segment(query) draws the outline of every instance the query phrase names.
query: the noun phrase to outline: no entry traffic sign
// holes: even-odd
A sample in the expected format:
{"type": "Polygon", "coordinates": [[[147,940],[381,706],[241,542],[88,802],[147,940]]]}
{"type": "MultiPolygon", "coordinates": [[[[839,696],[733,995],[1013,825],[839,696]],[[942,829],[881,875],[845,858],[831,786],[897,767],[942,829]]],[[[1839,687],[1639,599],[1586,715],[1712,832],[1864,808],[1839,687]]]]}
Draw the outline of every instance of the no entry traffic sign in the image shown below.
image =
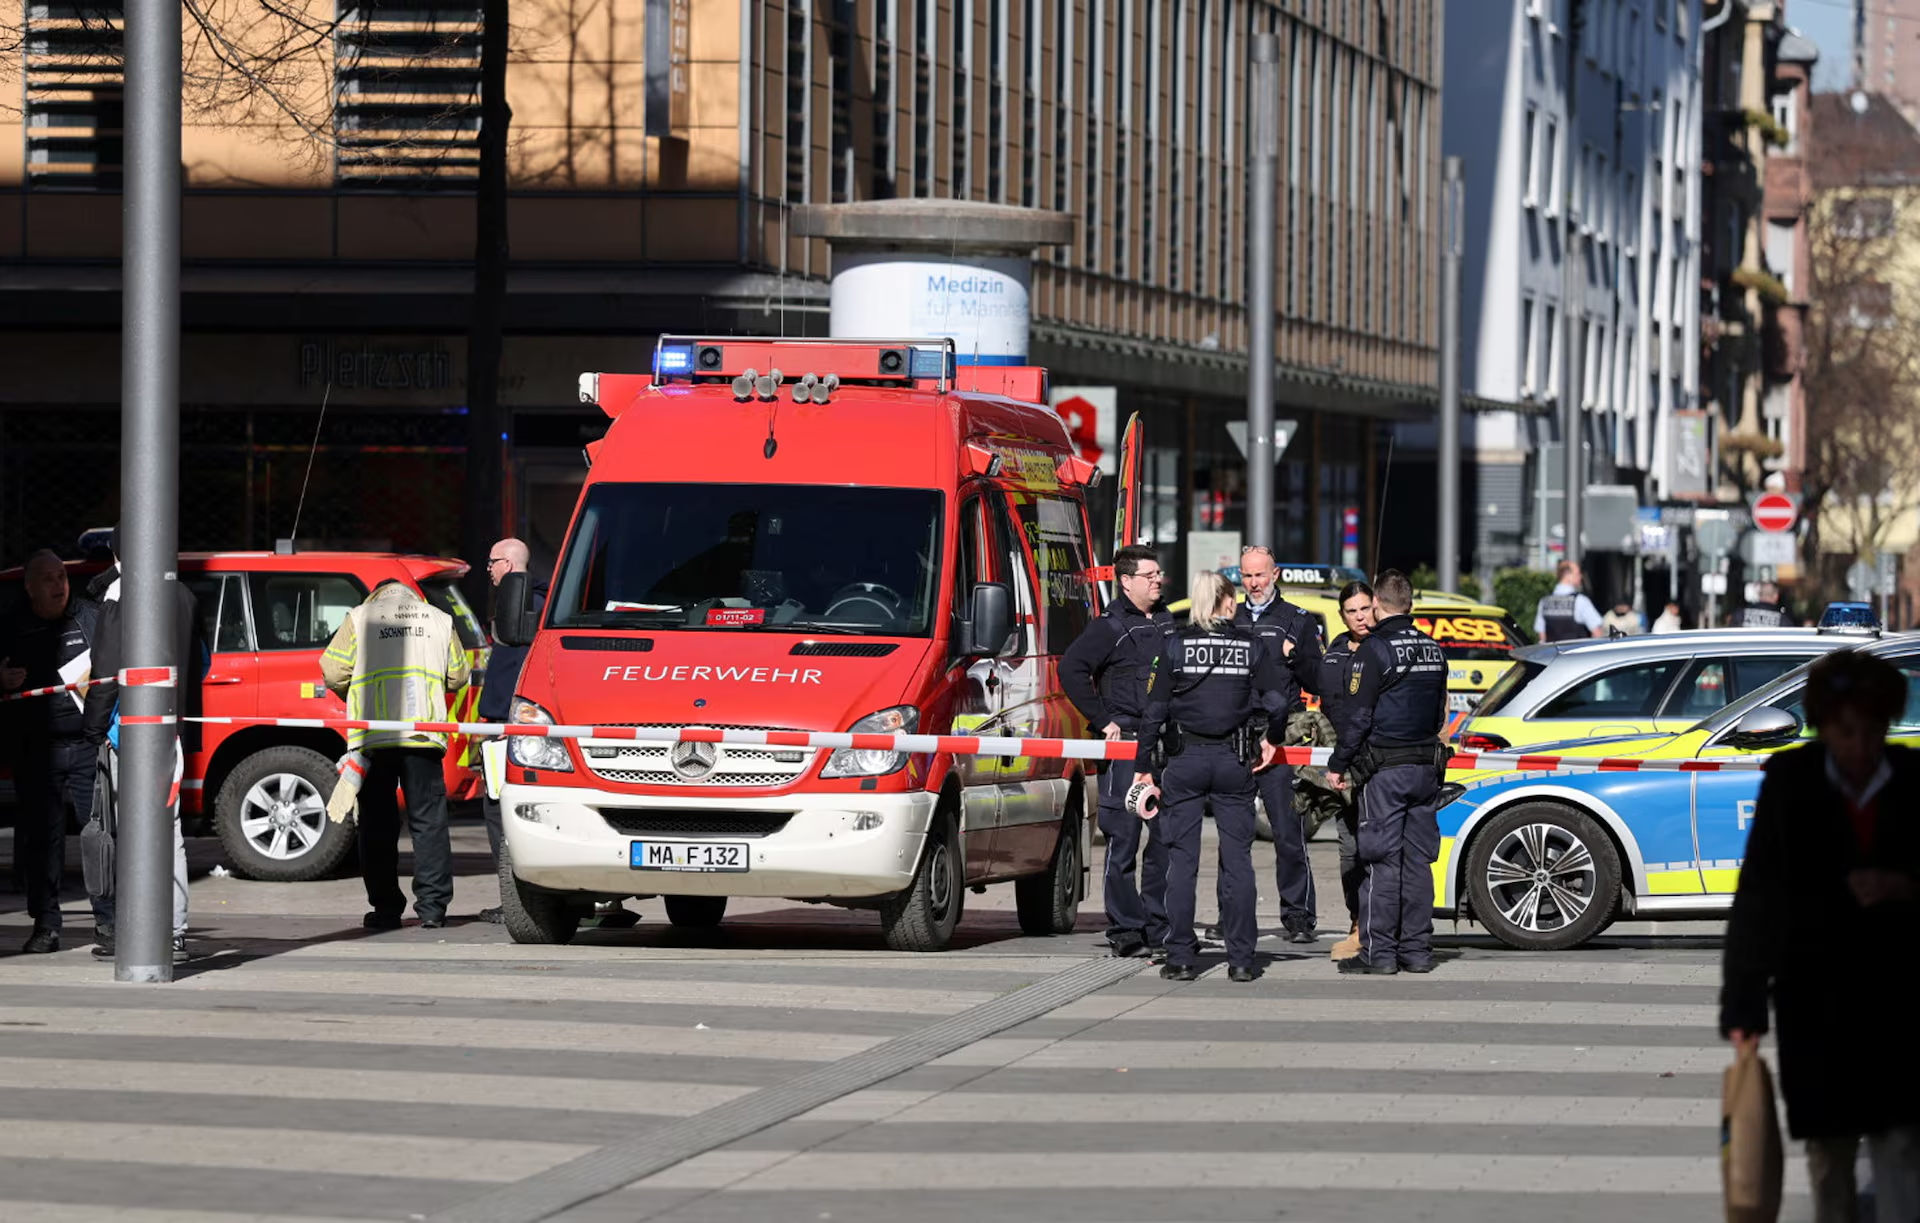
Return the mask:
{"type": "Polygon", "coordinates": [[[1769,492],[1756,497],[1752,503],[1751,512],[1754,525],[1764,531],[1776,533],[1792,530],[1797,518],[1797,500],[1785,493],[1769,492]]]}

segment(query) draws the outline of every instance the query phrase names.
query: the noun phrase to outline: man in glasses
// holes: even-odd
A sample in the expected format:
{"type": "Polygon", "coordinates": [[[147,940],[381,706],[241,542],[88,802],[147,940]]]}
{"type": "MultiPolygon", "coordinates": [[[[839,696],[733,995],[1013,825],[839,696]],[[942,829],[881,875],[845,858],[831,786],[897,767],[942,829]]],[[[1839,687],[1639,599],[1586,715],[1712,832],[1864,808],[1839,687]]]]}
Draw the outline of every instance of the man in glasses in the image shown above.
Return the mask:
{"type": "MultiPolygon", "coordinates": [[[[1147,678],[1174,626],[1171,614],[1157,609],[1165,577],[1153,548],[1131,544],[1116,551],[1114,567],[1119,594],[1062,656],[1059,673],[1066,692],[1094,732],[1112,740],[1135,738],[1145,712],[1147,678]]],[[[1156,827],[1128,811],[1125,800],[1134,778],[1134,764],[1130,761],[1106,761],[1100,774],[1098,820],[1107,839],[1104,880],[1107,938],[1115,955],[1163,957],[1168,928],[1165,902],[1167,853],[1156,827]],[[1141,855],[1143,823],[1146,829],[1144,864],[1136,868],[1141,855]]]]}
{"type": "MultiPolygon", "coordinates": [[[[1267,643],[1273,657],[1287,661],[1285,708],[1289,712],[1299,705],[1301,688],[1295,674],[1304,671],[1311,676],[1320,664],[1322,649],[1318,622],[1312,615],[1283,599],[1277,589],[1278,569],[1271,549],[1255,544],[1241,550],[1240,577],[1246,596],[1233,622],[1267,643]]],[[[1317,922],[1316,897],[1304,826],[1293,805],[1294,780],[1292,767],[1280,763],[1257,774],[1258,788],[1272,830],[1276,861],[1276,881],[1285,933],[1289,941],[1303,945],[1315,942],[1317,922]]]]}

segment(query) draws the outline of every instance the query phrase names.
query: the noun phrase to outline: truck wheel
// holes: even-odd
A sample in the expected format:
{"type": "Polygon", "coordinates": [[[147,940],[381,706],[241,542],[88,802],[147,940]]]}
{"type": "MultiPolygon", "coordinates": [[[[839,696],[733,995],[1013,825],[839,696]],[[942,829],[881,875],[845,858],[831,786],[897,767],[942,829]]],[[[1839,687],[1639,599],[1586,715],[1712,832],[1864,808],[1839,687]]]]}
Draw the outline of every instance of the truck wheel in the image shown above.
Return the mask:
{"type": "Polygon", "coordinates": [[[1494,816],[1474,838],[1466,862],[1474,915],[1502,942],[1522,950],[1561,950],[1584,944],[1610,922],[1619,902],[1620,866],[1611,842],[1595,821],[1580,811],[1555,803],[1528,803],[1494,816]]]}
{"type": "Polygon", "coordinates": [[[931,952],[946,949],[962,916],[964,883],[952,814],[942,810],[933,817],[913,882],[906,890],[884,899],[879,908],[884,937],[889,948],[900,951],[931,952]]]}
{"type": "Polygon", "coordinates": [[[283,745],[260,750],[245,758],[228,775],[216,798],[214,824],[235,872],[243,878],[272,882],[306,882],[329,876],[348,856],[355,846],[355,826],[351,820],[336,824],[328,819],[325,808],[336,779],[333,763],[317,751],[302,747],[283,745]]]}
{"type": "Polygon", "coordinates": [[[727,907],[727,897],[691,896],[664,896],[663,900],[666,913],[671,924],[677,927],[693,929],[711,929],[721,924],[727,907]]]}
{"type": "Polygon", "coordinates": [[[523,882],[513,873],[509,846],[504,841],[500,847],[498,869],[503,923],[514,943],[561,945],[571,942],[582,920],[579,907],[560,895],[523,882]]]}
{"type": "Polygon", "coordinates": [[[1020,927],[1025,934],[1036,937],[1070,933],[1076,925],[1080,881],[1079,836],[1073,808],[1079,804],[1070,803],[1068,816],[1061,822],[1059,839],[1051,863],[1045,872],[1015,880],[1016,904],[1020,927]]]}

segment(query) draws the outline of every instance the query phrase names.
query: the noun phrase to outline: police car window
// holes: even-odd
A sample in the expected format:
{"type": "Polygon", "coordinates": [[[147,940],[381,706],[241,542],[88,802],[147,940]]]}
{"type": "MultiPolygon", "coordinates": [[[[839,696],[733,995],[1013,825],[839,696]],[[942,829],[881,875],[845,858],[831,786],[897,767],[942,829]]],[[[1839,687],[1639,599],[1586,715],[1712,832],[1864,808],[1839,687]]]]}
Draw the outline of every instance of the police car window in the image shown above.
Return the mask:
{"type": "Polygon", "coordinates": [[[1723,658],[1709,658],[1694,661],[1688,674],[1677,687],[1662,711],[1662,716],[1703,718],[1713,713],[1741,695],[1734,687],[1735,673],[1734,660],[1723,658]]]}
{"type": "Polygon", "coordinates": [[[941,550],[941,496],[934,490],[816,485],[602,483],[589,487],[559,568],[548,620],[555,627],[615,627],[738,630],[755,628],[921,637],[931,632],[941,550]]]}
{"type": "MultiPolygon", "coordinates": [[[[1920,734],[1920,658],[1912,659],[1887,659],[1900,669],[1908,683],[1906,707],[1891,729],[1891,734],[1908,737],[1920,734]]],[[[1804,705],[1805,685],[1801,683],[1789,693],[1777,693],[1766,705],[1792,713],[1801,723],[1800,738],[1809,739],[1815,737],[1814,729],[1807,724],[1804,705]]],[[[1730,731],[1737,723],[1737,719],[1720,727],[1722,735],[1730,731]]]]}
{"type": "Polygon", "coordinates": [[[1549,701],[1536,716],[1542,718],[1591,719],[1612,717],[1640,718],[1653,716],[1675,675],[1682,667],[1682,659],[1617,668],[1593,677],[1549,701]]]}
{"type": "Polygon", "coordinates": [[[201,619],[201,634],[213,652],[251,652],[254,648],[249,631],[241,574],[202,574],[186,576],[180,580],[194,593],[201,619]]]}
{"type": "Polygon", "coordinates": [[[1092,585],[1087,577],[1088,559],[1080,504],[1065,498],[1018,492],[1008,495],[1041,578],[1045,652],[1060,655],[1083,633],[1094,614],[1092,585]]]}
{"type": "Polygon", "coordinates": [[[340,574],[255,573],[250,576],[259,650],[324,649],[349,612],[365,598],[365,588],[354,578],[340,574]]]}
{"type": "Polygon", "coordinates": [[[1742,698],[1768,685],[1818,655],[1810,653],[1789,655],[1739,658],[1733,661],[1734,699],[1742,698]]]}

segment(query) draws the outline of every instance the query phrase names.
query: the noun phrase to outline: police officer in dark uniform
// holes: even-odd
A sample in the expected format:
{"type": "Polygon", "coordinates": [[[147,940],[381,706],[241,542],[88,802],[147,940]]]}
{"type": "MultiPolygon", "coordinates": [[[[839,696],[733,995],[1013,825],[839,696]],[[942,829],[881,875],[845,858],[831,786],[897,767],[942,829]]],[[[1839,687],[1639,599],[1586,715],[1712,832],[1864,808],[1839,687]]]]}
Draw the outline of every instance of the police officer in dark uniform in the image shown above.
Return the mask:
{"type": "MultiPolygon", "coordinates": [[[[1310,674],[1318,667],[1322,653],[1319,625],[1313,616],[1282,598],[1274,586],[1278,576],[1274,556],[1269,548],[1256,545],[1242,549],[1240,574],[1247,596],[1236,612],[1233,623],[1262,640],[1275,660],[1284,658],[1288,673],[1283,673],[1285,710],[1290,712],[1300,700],[1300,684],[1295,674],[1310,674]],[[1284,650],[1282,641],[1292,643],[1291,651],[1284,650]]],[[[1258,788],[1274,835],[1275,873],[1284,929],[1290,942],[1304,944],[1316,941],[1317,905],[1304,825],[1294,809],[1294,773],[1289,765],[1277,764],[1258,775],[1258,788]]]]}
{"type": "MultiPolygon", "coordinates": [[[[1164,579],[1156,553],[1150,547],[1131,545],[1118,549],[1114,565],[1120,593],[1063,655],[1058,668],[1063,689],[1095,733],[1113,741],[1138,735],[1145,709],[1147,677],[1173,627],[1172,615],[1157,608],[1164,579]]],[[[1127,809],[1126,797],[1136,775],[1133,761],[1108,761],[1100,775],[1098,821],[1106,840],[1104,891],[1108,940],[1116,956],[1158,954],[1166,941],[1166,847],[1152,826],[1127,809]],[[1143,824],[1146,828],[1145,855],[1140,855],[1143,824]],[[1136,860],[1143,857],[1139,881],[1136,886],[1136,860]]]]}
{"type": "MultiPolygon", "coordinates": [[[[1304,686],[1321,698],[1321,711],[1338,730],[1345,720],[1354,651],[1373,632],[1374,590],[1367,583],[1349,582],[1339,592],[1339,607],[1346,630],[1329,645],[1312,672],[1300,674],[1304,686]]],[[[1350,935],[1333,945],[1332,958],[1339,962],[1359,954],[1358,921],[1360,888],[1366,871],[1357,858],[1358,784],[1348,778],[1348,806],[1338,815],[1340,874],[1343,894],[1350,920],[1350,935]]]]}
{"type": "MultiPolygon", "coordinates": [[[[68,802],[83,825],[91,816],[98,743],[87,738],[80,700],[66,693],[0,704],[0,747],[13,773],[17,796],[15,851],[34,928],[22,951],[28,954],[58,952],[63,922],[59,898],[65,867],[68,802]]],[[[13,691],[55,686],[63,682],[58,671],[89,651],[98,609],[92,602],[72,595],[64,562],[56,553],[43,550],[28,558],[22,580],[28,603],[0,630],[0,690],[13,691]]]]}
{"type": "Polygon", "coordinates": [[[1411,583],[1400,571],[1387,570],[1375,584],[1377,626],[1352,654],[1338,743],[1329,764],[1329,783],[1340,789],[1356,769],[1366,782],[1360,796],[1356,854],[1367,871],[1360,895],[1360,954],[1339,964],[1342,973],[1428,972],[1432,970],[1432,865],[1440,851],[1437,812],[1445,756],[1438,736],[1446,721],[1448,664],[1439,645],[1413,625],[1411,583]]]}
{"type": "Polygon", "coordinates": [[[1758,602],[1746,605],[1733,616],[1730,626],[1740,628],[1768,628],[1793,627],[1792,616],[1781,603],[1778,586],[1772,582],[1760,582],[1756,592],[1759,596],[1758,602]]]}
{"type": "Polygon", "coordinates": [[[1588,596],[1582,592],[1583,574],[1580,564],[1566,559],[1557,566],[1557,583],[1552,592],[1539,601],[1533,628],[1536,638],[1546,643],[1604,636],[1606,632],[1603,619],[1588,596]]]}
{"type": "Polygon", "coordinates": [[[1202,573],[1192,583],[1192,625],[1169,638],[1149,680],[1137,767],[1154,768],[1164,803],[1156,823],[1168,848],[1167,910],[1169,929],[1163,979],[1191,982],[1198,974],[1194,921],[1203,812],[1210,805],[1219,837],[1218,903],[1232,981],[1253,981],[1257,891],[1252,864],[1254,825],[1255,769],[1269,767],[1284,733],[1287,681],[1282,666],[1263,641],[1232,623],[1234,597],[1231,585],[1218,573],[1202,573]],[[1263,735],[1257,717],[1263,712],[1267,720],[1263,735]]]}

